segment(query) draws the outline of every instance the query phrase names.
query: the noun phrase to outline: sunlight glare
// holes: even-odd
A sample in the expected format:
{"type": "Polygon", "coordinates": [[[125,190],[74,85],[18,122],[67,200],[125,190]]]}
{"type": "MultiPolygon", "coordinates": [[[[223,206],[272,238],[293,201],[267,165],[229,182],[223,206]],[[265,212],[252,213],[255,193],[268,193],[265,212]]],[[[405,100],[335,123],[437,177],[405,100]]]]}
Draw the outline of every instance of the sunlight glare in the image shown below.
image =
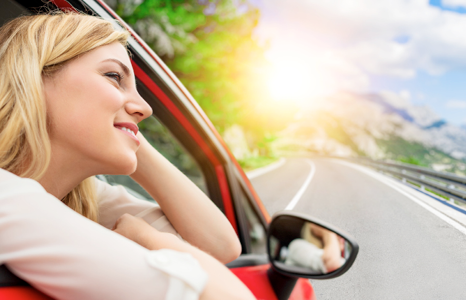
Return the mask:
{"type": "Polygon", "coordinates": [[[330,86],[326,74],[317,68],[311,67],[307,64],[303,62],[300,64],[296,62],[292,62],[286,61],[274,62],[274,67],[269,75],[268,82],[268,86],[270,94],[273,100],[278,101],[293,101],[299,104],[304,104],[317,97],[323,96],[330,93],[330,86]]]}

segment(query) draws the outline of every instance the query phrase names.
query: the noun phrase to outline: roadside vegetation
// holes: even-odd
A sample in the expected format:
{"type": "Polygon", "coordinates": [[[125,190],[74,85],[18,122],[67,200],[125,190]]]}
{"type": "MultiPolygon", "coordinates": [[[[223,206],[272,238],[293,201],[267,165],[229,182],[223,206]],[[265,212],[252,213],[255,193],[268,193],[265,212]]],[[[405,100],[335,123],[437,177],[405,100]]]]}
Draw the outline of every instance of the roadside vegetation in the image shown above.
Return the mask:
{"type": "Polygon", "coordinates": [[[257,157],[251,157],[246,159],[238,160],[239,163],[245,172],[252,170],[268,165],[275,162],[279,160],[279,157],[255,156],[257,157]]]}
{"type": "MultiPolygon", "coordinates": [[[[217,129],[225,137],[233,126],[242,131],[244,149],[235,153],[241,164],[247,169],[259,167],[277,159],[270,149],[271,136],[286,125],[287,110],[285,106],[267,107],[268,95],[261,80],[262,74],[268,67],[264,54],[267,47],[266,41],[261,43],[253,35],[260,16],[259,10],[251,5],[249,1],[227,0],[212,1],[204,0],[105,0],[109,5],[137,32],[175,74],[194,97],[217,129]]],[[[238,142],[225,139],[230,148],[237,147],[238,142]]]]}
{"type": "Polygon", "coordinates": [[[454,173],[461,176],[466,176],[466,164],[464,160],[457,159],[446,153],[435,148],[428,148],[420,143],[411,142],[398,138],[393,138],[389,141],[379,140],[378,143],[384,150],[387,159],[389,159],[401,162],[428,168],[438,171],[454,173]]]}

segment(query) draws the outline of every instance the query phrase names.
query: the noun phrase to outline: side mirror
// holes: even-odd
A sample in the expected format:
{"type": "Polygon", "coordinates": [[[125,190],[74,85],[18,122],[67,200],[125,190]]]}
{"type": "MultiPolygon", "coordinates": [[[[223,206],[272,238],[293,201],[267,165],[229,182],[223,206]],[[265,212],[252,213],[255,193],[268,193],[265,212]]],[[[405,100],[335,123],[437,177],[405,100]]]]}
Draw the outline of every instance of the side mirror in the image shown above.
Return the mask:
{"type": "Polygon", "coordinates": [[[301,277],[313,279],[327,279],[337,277],[345,273],[351,266],[355,260],[359,249],[358,244],[347,234],[322,221],[307,216],[307,215],[291,211],[283,211],[275,214],[269,226],[267,244],[269,259],[274,270],[287,277],[301,277]]]}

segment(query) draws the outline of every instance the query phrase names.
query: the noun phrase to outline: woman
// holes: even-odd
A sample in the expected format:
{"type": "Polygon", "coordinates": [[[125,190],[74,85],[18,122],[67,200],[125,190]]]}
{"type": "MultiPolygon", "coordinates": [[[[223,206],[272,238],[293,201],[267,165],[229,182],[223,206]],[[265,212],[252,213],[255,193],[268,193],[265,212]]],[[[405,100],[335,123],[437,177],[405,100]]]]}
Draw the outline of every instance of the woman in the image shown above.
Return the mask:
{"type": "Polygon", "coordinates": [[[288,246],[288,256],[287,256],[284,264],[308,268],[317,273],[326,274],[334,271],[344,266],[345,260],[342,256],[342,252],[344,251],[344,239],[335,233],[316,224],[307,221],[302,227],[300,238],[297,238],[290,242],[288,246]]]}
{"type": "Polygon", "coordinates": [[[56,299],[198,299],[253,299],[252,293],[221,264],[237,258],[241,249],[235,233],[224,216],[203,193],[151,146],[138,131],[137,123],[151,115],[151,109],[138,93],[126,46],[128,33],[114,30],[111,23],[98,18],[79,14],[52,13],[47,15],[21,17],[5,24],[0,31],[0,263],[5,263],[13,272],[56,299]],[[98,174],[129,174],[155,198],[171,224],[159,226],[164,232],[158,230],[134,215],[142,215],[154,225],[164,218],[159,208],[133,198],[122,190],[97,181],[93,176],[98,174]],[[168,232],[178,233],[187,243],[168,232]]]}

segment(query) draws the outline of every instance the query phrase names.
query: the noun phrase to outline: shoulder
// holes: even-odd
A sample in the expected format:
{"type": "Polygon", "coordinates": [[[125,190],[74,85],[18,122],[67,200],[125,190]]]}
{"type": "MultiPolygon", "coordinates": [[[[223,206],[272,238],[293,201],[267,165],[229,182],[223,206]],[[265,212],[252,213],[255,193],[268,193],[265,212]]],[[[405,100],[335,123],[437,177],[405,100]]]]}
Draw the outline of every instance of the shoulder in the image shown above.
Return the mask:
{"type": "Polygon", "coordinates": [[[45,189],[36,181],[28,178],[22,178],[10,172],[0,168],[0,190],[3,192],[0,194],[4,194],[13,192],[20,193],[37,192],[42,193],[46,193],[45,189]]]}
{"type": "Polygon", "coordinates": [[[0,183],[6,181],[11,180],[15,180],[20,179],[20,177],[12,173],[1,168],[0,169],[0,183]]]}

